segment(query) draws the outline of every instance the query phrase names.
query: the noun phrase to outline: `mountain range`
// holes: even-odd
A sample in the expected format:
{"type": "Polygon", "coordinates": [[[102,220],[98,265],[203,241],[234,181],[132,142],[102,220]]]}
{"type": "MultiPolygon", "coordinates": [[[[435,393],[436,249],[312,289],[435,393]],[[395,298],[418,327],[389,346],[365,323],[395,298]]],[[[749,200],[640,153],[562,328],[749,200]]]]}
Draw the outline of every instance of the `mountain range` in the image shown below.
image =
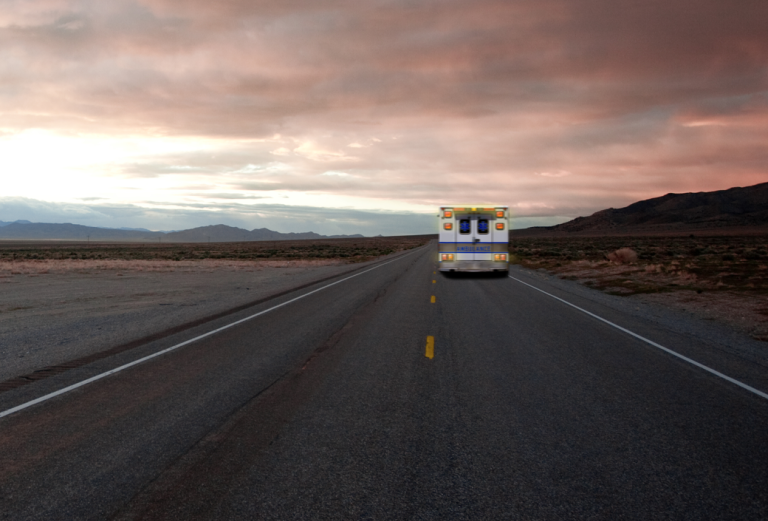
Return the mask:
{"type": "Polygon", "coordinates": [[[295,233],[282,233],[263,228],[249,231],[244,229],[223,225],[204,226],[187,230],[167,232],[155,232],[143,229],[127,228],[116,229],[85,226],[67,223],[33,223],[26,221],[4,222],[0,221],[0,239],[40,240],[117,241],[148,242],[232,242],[334,238],[358,238],[364,236],[359,234],[325,236],[313,232],[295,233]]]}
{"type": "Polygon", "coordinates": [[[580,217],[559,225],[547,227],[537,227],[514,231],[511,235],[527,235],[536,233],[575,234],[646,233],[689,232],[700,230],[720,230],[726,232],[737,227],[742,228],[768,227],[768,182],[748,187],[738,187],[719,191],[676,194],[672,193],[659,197],[636,202],[624,208],[617,209],[611,208],[599,211],[587,217],[580,217]]]}
{"type": "MultiPolygon", "coordinates": [[[[659,197],[640,201],[619,209],[610,208],[554,226],[530,228],[510,231],[511,236],[537,235],[600,234],[675,233],[702,230],[719,230],[726,233],[737,228],[768,229],[768,182],[748,187],[738,187],[719,191],[676,194],[672,193],[659,197]]],[[[156,232],[139,228],[100,228],[73,224],[35,223],[20,220],[13,222],[0,222],[0,239],[50,240],[162,242],[233,242],[335,238],[359,238],[361,234],[324,236],[313,232],[293,233],[281,233],[264,228],[249,230],[223,225],[206,226],[180,231],[156,232]]]]}

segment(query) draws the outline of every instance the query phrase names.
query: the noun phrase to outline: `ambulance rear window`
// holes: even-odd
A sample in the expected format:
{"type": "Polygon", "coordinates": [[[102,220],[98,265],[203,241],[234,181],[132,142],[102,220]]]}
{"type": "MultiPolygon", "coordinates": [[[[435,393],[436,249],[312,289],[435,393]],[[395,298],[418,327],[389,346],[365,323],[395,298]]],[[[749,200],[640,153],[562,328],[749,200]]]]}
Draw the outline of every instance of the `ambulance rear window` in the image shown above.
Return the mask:
{"type": "Polygon", "coordinates": [[[489,221],[486,219],[482,219],[478,220],[478,233],[483,234],[488,234],[489,230],[489,221]]]}
{"type": "Polygon", "coordinates": [[[461,219],[459,222],[459,230],[461,234],[469,234],[471,230],[470,220],[468,219],[461,219]]]}

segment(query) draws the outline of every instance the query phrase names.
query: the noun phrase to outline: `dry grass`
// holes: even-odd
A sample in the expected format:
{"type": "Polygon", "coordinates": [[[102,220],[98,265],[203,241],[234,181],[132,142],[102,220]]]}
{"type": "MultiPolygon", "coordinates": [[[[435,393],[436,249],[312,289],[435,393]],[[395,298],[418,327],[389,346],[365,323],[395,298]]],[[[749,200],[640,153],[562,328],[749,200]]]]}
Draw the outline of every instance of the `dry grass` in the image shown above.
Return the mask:
{"type": "Polygon", "coordinates": [[[122,272],[136,271],[141,272],[211,272],[215,270],[246,271],[252,271],[264,268],[314,267],[343,264],[345,261],[334,259],[275,260],[249,261],[194,260],[182,261],[147,260],[63,260],[45,259],[43,260],[0,262],[0,279],[14,275],[39,275],[70,272],[83,273],[97,271],[115,271],[119,277],[122,272]]]}
{"type": "Polygon", "coordinates": [[[328,239],[308,241],[265,241],[241,243],[179,244],[87,244],[40,242],[0,242],[0,281],[11,275],[39,275],[58,272],[103,270],[126,271],[207,271],[217,269],[249,270],[265,267],[307,267],[368,261],[381,256],[421,246],[429,240],[427,236],[344,239],[328,239]]]}
{"type": "Polygon", "coordinates": [[[511,242],[510,251],[516,262],[532,268],[544,268],[563,275],[581,279],[588,278],[595,287],[622,287],[626,294],[671,291],[681,288],[706,291],[727,289],[768,295],[768,236],[720,237],[657,237],[596,237],[516,238],[511,242]]]}
{"type": "Polygon", "coordinates": [[[630,248],[621,248],[617,250],[606,255],[606,259],[616,263],[623,264],[627,264],[636,262],[638,260],[638,256],[636,252],[630,248]]]}
{"type": "Polygon", "coordinates": [[[756,338],[768,341],[768,236],[762,235],[700,237],[695,236],[611,237],[529,237],[513,238],[510,246],[513,262],[535,269],[543,268],[560,276],[615,295],[639,295],[645,300],[668,304],[700,313],[707,317],[735,324],[748,331],[756,338]]]}

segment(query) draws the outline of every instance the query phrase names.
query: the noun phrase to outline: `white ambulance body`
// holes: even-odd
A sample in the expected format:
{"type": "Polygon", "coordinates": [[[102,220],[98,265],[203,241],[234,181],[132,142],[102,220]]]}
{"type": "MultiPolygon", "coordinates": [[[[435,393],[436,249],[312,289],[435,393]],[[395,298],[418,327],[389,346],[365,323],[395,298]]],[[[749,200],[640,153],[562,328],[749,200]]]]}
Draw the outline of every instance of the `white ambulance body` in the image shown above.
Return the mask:
{"type": "Polygon", "coordinates": [[[439,251],[438,258],[440,271],[477,272],[508,271],[508,248],[509,244],[508,219],[508,206],[441,206],[439,217],[439,251]]]}

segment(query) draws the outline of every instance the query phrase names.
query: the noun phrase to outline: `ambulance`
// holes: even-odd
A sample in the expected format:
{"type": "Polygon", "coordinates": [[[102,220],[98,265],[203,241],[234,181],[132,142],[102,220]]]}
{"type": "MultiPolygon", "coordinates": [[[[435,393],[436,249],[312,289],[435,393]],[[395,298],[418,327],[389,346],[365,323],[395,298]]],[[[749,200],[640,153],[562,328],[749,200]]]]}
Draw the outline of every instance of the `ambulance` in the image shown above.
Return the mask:
{"type": "Polygon", "coordinates": [[[486,206],[440,206],[439,221],[439,248],[438,259],[440,272],[509,272],[508,255],[509,239],[508,224],[509,210],[507,206],[486,206]]]}

